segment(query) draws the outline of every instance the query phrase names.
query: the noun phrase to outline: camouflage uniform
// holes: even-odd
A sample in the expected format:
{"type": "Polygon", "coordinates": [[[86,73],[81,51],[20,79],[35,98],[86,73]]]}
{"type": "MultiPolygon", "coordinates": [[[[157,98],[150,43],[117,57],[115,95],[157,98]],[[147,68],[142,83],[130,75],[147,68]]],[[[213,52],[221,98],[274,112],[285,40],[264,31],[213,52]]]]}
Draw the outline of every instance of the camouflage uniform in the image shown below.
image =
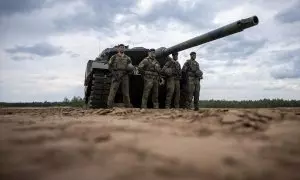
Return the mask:
{"type": "Polygon", "coordinates": [[[147,57],[141,61],[138,67],[139,70],[142,74],[144,78],[144,86],[142,100],[141,108],[147,108],[147,103],[150,91],[153,87],[152,96],[152,100],[154,109],[159,107],[158,99],[159,81],[159,74],[161,69],[160,66],[159,62],[156,59],[149,56],[147,57]]]}
{"type": "Polygon", "coordinates": [[[197,111],[198,107],[200,90],[200,79],[202,79],[202,72],[199,67],[199,65],[197,61],[192,59],[190,59],[186,61],[182,69],[182,73],[184,73],[187,79],[187,89],[188,97],[186,103],[186,108],[191,108],[191,103],[194,96],[194,107],[197,111]]]}
{"type": "Polygon", "coordinates": [[[108,107],[112,107],[116,93],[118,90],[120,83],[122,83],[122,87],[123,101],[124,102],[126,107],[130,107],[131,103],[130,104],[129,89],[129,76],[127,72],[127,68],[128,64],[131,64],[131,58],[123,53],[123,56],[119,54],[114,54],[110,59],[108,63],[109,67],[109,69],[112,73],[113,74],[111,83],[110,92],[108,98],[107,105],[108,107]]]}
{"type": "Polygon", "coordinates": [[[167,85],[167,91],[165,103],[165,108],[170,108],[171,103],[173,95],[175,92],[174,104],[175,108],[179,108],[180,94],[180,88],[181,70],[181,66],[179,62],[171,58],[167,61],[162,70],[163,73],[167,76],[166,81],[167,85]],[[171,73],[169,74],[168,75],[167,69],[171,69],[171,73]]]}

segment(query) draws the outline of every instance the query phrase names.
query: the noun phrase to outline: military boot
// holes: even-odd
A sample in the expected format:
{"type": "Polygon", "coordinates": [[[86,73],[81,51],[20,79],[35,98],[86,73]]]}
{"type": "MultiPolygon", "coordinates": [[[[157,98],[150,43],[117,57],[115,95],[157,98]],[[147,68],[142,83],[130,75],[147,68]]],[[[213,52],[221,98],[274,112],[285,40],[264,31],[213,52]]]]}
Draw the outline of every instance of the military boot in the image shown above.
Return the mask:
{"type": "Polygon", "coordinates": [[[129,104],[125,104],[125,108],[133,108],[133,106],[130,102],[129,104]]]}
{"type": "Polygon", "coordinates": [[[186,101],[185,109],[191,109],[191,103],[188,101],[186,101]]]}
{"type": "Polygon", "coordinates": [[[147,107],[147,105],[145,104],[141,104],[141,109],[146,109],[147,107]]]}
{"type": "Polygon", "coordinates": [[[153,106],[154,109],[158,109],[159,107],[158,103],[154,103],[153,106]]]}
{"type": "Polygon", "coordinates": [[[107,108],[109,108],[109,109],[113,108],[113,103],[109,102],[107,104],[107,108]]]}

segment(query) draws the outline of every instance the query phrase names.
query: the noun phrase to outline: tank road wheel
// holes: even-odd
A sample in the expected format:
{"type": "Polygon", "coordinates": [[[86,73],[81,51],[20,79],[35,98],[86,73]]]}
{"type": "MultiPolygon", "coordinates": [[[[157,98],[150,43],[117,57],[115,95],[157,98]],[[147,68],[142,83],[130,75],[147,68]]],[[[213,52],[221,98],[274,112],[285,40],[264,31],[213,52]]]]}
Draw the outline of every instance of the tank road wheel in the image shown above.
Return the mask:
{"type": "Polygon", "coordinates": [[[91,85],[90,95],[89,95],[87,104],[89,108],[107,108],[107,101],[110,89],[111,79],[110,77],[104,77],[103,74],[99,74],[95,73],[94,75],[93,73],[93,77],[91,85]]]}

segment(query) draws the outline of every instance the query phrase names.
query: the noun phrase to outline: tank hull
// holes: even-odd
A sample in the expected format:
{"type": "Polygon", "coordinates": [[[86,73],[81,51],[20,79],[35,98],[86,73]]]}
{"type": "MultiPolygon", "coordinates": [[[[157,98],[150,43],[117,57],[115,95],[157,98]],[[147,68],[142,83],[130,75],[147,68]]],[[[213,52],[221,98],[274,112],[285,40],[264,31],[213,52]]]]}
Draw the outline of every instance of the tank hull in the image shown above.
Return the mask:
{"type": "MultiPolygon", "coordinates": [[[[86,71],[85,86],[85,101],[86,105],[90,108],[107,108],[107,100],[109,93],[111,81],[111,76],[107,63],[94,61],[87,67],[86,71]]],[[[131,103],[133,107],[139,108],[141,106],[141,102],[143,93],[144,81],[142,75],[138,73],[134,74],[129,74],[129,85],[130,89],[129,90],[131,103]]],[[[162,84],[159,88],[159,100],[160,108],[163,108],[165,103],[164,101],[166,96],[165,84],[162,84]]],[[[114,102],[118,105],[122,105],[123,102],[122,87],[120,86],[116,94],[114,102]]],[[[136,67],[140,61],[146,57],[147,57],[147,51],[145,51],[144,56],[139,57],[141,60],[137,60],[133,63],[136,67]]],[[[151,99],[152,93],[150,93],[148,103],[148,107],[152,109],[153,105],[151,99]]],[[[125,54],[129,55],[131,54],[125,51],[125,54]]],[[[131,51],[132,55],[135,53],[131,51]]]]}

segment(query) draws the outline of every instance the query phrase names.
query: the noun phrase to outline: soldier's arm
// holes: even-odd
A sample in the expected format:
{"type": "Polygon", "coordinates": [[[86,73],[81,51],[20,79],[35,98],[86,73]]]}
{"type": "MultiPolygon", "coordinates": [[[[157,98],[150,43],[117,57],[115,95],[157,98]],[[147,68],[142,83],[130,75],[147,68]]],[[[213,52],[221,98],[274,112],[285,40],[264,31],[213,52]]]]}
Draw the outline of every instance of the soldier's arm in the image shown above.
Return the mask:
{"type": "Polygon", "coordinates": [[[203,73],[200,68],[199,63],[197,63],[196,77],[201,78],[199,79],[203,79],[203,73]]]}
{"type": "Polygon", "coordinates": [[[177,74],[178,76],[182,76],[182,72],[180,63],[178,62],[176,62],[176,68],[177,74]]]}
{"type": "Polygon", "coordinates": [[[176,64],[176,68],[181,70],[181,66],[179,62],[174,63],[176,64]]]}
{"type": "Polygon", "coordinates": [[[108,67],[110,71],[112,67],[111,67],[113,62],[115,58],[115,55],[111,56],[111,57],[108,62],[108,67]]]}
{"type": "Polygon", "coordinates": [[[147,60],[148,59],[144,59],[139,63],[138,68],[139,71],[143,71],[147,63],[146,64],[147,60]]]}
{"type": "Polygon", "coordinates": [[[167,61],[165,65],[163,66],[162,71],[163,73],[170,65],[170,61],[167,61]]]}
{"type": "Polygon", "coordinates": [[[197,64],[197,70],[200,70],[200,67],[198,61],[197,64]]]}
{"type": "Polygon", "coordinates": [[[127,57],[128,59],[127,64],[132,64],[132,61],[130,57],[128,55],[127,57]]]}
{"type": "Polygon", "coordinates": [[[156,59],[155,63],[155,67],[158,72],[162,71],[161,70],[161,68],[159,63],[156,59]]]}
{"type": "Polygon", "coordinates": [[[183,72],[185,73],[187,71],[188,67],[188,62],[185,62],[183,66],[182,71],[183,72]]]}

